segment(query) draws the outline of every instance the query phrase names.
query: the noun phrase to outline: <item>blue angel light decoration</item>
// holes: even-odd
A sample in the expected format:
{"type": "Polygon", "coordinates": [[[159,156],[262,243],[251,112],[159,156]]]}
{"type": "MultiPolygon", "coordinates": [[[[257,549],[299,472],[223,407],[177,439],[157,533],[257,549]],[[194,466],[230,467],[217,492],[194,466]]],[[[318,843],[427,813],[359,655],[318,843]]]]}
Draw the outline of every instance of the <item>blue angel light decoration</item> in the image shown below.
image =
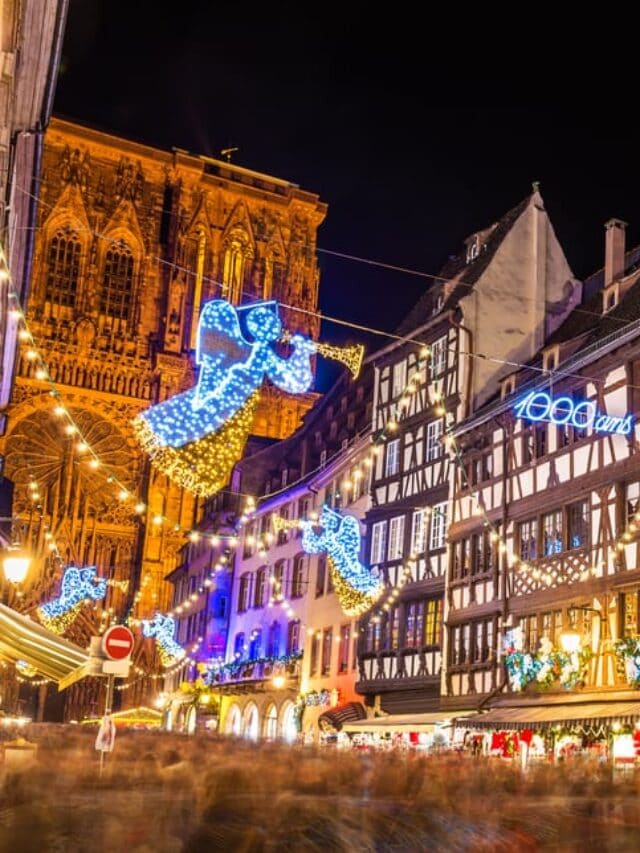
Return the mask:
{"type": "Polygon", "coordinates": [[[359,522],[354,516],[343,515],[324,504],[318,522],[306,520],[299,522],[303,532],[302,539],[302,548],[306,553],[315,554],[326,552],[332,581],[344,613],[350,616],[360,615],[374,605],[382,593],[383,586],[359,560],[361,537],[359,522]]]}
{"type": "Polygon", "coordinates": [[[60,634],[74,621],[84,601],[99,601],[105,597],[107,589],[107,579],[96,577],[96,566],[80,568],[70,566],[65,569],[62,577],[59,596],[40,606],[37,610],[38,616],[43,625],[53,632],[60,634]]]}
{"type": "Polygon", "coordinates": [[[170,615],[157,612],[151,620],[142,620],[142,628],[143,636],[149,638],[155,638],[156,645],[162,663],[165,667],[185,657],[185,651],[175,639],[176,626],[175,619],[170,615]]]}
{"type": "Polygon", "coordinates": [[[237,307],[220,298],[204,303],[199,320],[196,356],[199,372],[197,385],[139,414],[133,421],[134,430],[141,445],[151,456],[153,464],[170,478],[199,496],[209,496],[225,485],[235,462],[239,459],[252,425],[263,382],[269,380],[287,393],[300,394],[309,390],[313,380],[311,358],[316,351],[345,362],[356,376],[359,371],[363,353],[362,347],[340,348],[321,344],[298,334],[284,336],[276,300],[237,307]],[[288,358],[280,357],[272,347],[279,340],[286,340],[292,351],[288,358]]]}

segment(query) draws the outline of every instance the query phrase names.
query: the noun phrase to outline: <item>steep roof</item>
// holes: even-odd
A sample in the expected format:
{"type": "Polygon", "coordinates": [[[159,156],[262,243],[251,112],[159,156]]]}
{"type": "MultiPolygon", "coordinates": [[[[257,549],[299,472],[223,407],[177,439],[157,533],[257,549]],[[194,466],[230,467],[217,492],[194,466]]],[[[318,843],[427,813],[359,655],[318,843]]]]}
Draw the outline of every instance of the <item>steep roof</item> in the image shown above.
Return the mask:
{"type": "Polygon", "coordinates": [[[437,284],[448,284],[448,293],[442,310],[449,310],[455,307],[461,298],[468,294],[487,268],[504,240],[538,191],[525,198],[490,227],[477,232],[482,243],[478,256],[470,261],[466,261],[466,252],[450,257],[441,270],[436,280],[429,285],[423,295],[398,327],[397,334],[407,335],[422,325],[432,316],[435,296],[441,291],[437,284]]]}

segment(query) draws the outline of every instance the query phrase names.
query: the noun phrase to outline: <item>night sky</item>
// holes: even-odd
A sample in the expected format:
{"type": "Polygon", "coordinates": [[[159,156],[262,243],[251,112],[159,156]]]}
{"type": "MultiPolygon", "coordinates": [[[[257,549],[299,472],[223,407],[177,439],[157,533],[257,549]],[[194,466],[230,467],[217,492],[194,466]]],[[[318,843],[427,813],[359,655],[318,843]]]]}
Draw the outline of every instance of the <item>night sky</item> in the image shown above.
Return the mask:
{"type": "MultiPolygon", "coordinates": [[[[55,107],[59,115],[166,149],[174,146],[213,156],[232,144],[240,149],[233,162],[296,182],[329,203],[329,214],[319,233],[319,247],[435,274],[468,234],[495,221],[530,192],[532,180],[540,181],[543,198],[576,276],[583,278],[603,264],[604,222],[613,215],[629,221],[629,246],[640,239],[638,138],[633,126],[620,122],[614,133],[596,103],[582,108],[569,99],[557,106],[527,104],[491,107],[495,87],[470,75],[457,86],[447,79],[456,61],[455,52],[445,64],[430,54],[409,20],[377,19],[361,4],[344,4],[338,16],[318,7],[268,4],[257,16],[252,5],[183,1],[164,15],[162,4],[113,0],[71,0],[55,107]]],[[[430,280],[321,255],[321,309],[328,314],[391,332],[430,280]]],[[[344,340],[350,332],[324,324],[323,338],[344,340]]],[[[388,343],[388,338],[368,339],[370,349],[388,343]]]]}

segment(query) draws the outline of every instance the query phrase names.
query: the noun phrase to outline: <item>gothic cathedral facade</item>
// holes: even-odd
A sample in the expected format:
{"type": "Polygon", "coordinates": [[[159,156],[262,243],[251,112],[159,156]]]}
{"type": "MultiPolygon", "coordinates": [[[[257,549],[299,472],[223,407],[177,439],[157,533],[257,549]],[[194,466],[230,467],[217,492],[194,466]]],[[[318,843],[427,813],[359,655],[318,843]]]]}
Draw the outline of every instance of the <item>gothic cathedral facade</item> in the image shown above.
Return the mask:
{"type": "MultiPolygon", "coordinates": [[[[284,304],[284,327],[317,337],[318,272],[315,236],[327,210],[317,196],[289,182],[220,161],[179,151],[165,152],[54,118],[46,135],[34,260],[27,310],[28,325],[48,369],[50,381],[35,369],[27,344],[21,349],[6,434],[0,439],[0,455],[5,456],[5,474],[14,482],[14,509],[25,521],[32,551],[41,555],[38,584],[42,593],[60,576],[61,564],[98,565],[99,574],[113,580],[105,606],[122,615],[138,592],[138,615],[167,606],[167,576],[198,510],[194,497],[155,472],[134,442],[130,422],[138,412],[195,383],[194,347],[200,307],[205,300],[221,296],[235,303],[274,297],[284,304]],[[69,409],[80,431],[97,456],[91,458],[56,410],[60,401],[69,409]]],[[[270,388],[254,423],[256,435],[283,439],[295,430],[314,396],[290,397],[270,388]]]]}

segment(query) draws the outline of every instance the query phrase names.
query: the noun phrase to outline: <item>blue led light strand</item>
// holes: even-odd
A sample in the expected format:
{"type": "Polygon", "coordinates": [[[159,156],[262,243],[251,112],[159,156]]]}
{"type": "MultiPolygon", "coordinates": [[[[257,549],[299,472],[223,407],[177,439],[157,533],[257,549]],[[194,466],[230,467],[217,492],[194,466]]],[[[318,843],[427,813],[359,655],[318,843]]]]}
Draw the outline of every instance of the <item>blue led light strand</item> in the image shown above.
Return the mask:
{"type": "Polygon", "coordinates": [[[326,552],[330,566],[337,575],[335,587],[342,607],[346,615],[357,615],[369,608],[378,600],[383,590],[382,585],[360,561],[359,557],[361,541],[359,521],[353,516],[339,513],[324,504],[318,522],[306,520],[299,522],[302,530],[302,547],[306,554],[315,554],[326,552]],[[316,532],[316,527],[320,527],[320,532],[316,532]]]}
{"type": "Polygon", "coordinates": [[[80,568],[70,566],[65,569],[62,577],[59,596],[41,605],[37,611],[39,617],[44,626],[57,633],[61,633],[77,614],[82,603],[88,600],[99,601],[105,597],[107,590],[107,579],[96,577],[97,570],[95,566],[80,568]]]}
{"type": "Polygon", "coordinates": [[[186,654],[185,650],[175,641],[176,625],[175,619],[171,616],[157,611],[151,620],[142,620],[142,633],[145,638],[154,638],[162,664],[166,667],[184,658],[186,654]]]}

